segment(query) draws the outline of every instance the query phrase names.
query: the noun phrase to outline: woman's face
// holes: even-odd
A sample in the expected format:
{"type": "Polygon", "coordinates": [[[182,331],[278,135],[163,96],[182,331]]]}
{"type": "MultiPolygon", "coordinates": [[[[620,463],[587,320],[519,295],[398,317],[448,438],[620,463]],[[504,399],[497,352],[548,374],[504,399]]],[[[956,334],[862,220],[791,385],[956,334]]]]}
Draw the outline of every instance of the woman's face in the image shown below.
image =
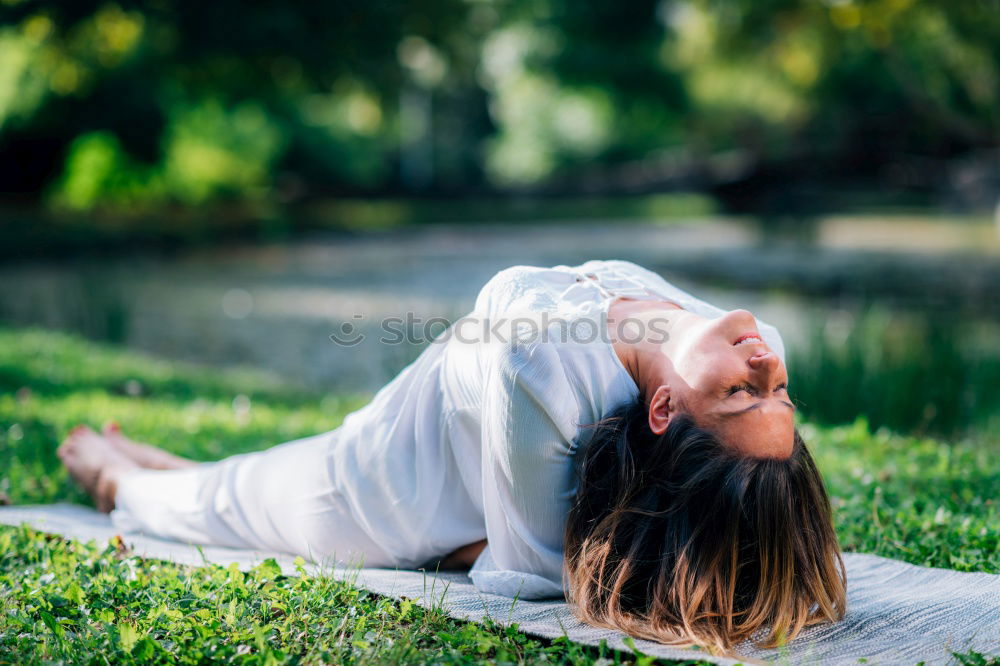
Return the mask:
{"type": "Polygon", "coordinates": [[[715,432],[725,443],[735,446],[749,455],[784,458],[791,454],[794,437],[794,409],[787,392],[787,372],[783,362],[761,338],[755,318],[746,310],[734,310],[719,318],[708,319],[694,315],[677,324],[664,350],[670,361],[665,370],[673,410],[689,414],[699,425],[715,432]]]}

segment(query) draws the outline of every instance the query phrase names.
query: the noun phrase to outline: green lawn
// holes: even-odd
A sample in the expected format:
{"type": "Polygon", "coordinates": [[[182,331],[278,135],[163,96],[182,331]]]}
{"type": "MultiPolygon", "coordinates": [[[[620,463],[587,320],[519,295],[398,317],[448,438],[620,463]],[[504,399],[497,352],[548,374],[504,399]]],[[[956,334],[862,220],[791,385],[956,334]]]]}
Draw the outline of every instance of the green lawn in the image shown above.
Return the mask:
{"type": "MultiPolygon", "coordinates": [[[[204,662],[476,662],[649,663],[641,657],[575,645],[567,641],[539,641],[509,628],[456,621],[439,612],[379,597],[325,577],[282,577],[268,563],[247,574],[221,567],[185,567],[132,557],[111,544],[78,544],[20,528],[0,528],[0,662],[204,662]]],[[[72,425],[114,419],[130,434],[184,455],[207,459],[259,448],[333,428],[365,397],[321,396],[290,388],[270,376],[249,372],[221,372],[154,360],[51,332],[0,329],[0,491],[13,503],[88,501],[68,480],[53,451],[72,425]]],[[[835,499],[837,528],[845,549],[871,552],[919,564],[1000,573],[1000,520],[995,493],[1000,484],[1000,458],[996,442],[943,442],[870,432],[862,421],[848,427],[826,428],[802,425],[835,499]]],[[[956,657],[964,663],[988,663],[976,654],[956,657]]]]}

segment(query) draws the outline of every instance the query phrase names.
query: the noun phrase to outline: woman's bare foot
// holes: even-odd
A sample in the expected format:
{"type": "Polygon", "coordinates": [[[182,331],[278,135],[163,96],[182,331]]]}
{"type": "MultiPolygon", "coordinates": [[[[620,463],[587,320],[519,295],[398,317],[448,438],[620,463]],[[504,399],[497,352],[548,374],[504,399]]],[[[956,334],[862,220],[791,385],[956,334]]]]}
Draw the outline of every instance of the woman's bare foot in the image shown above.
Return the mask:
{"type": "Polygon", "coordinates": [[[90,428],[82,425],[74,428],[57,450],[58,455],[67,468],[72,478],[84,488],[94,499],[98,509],[106,513],[114,509],[118,481],[121,475],[140,466],[123,454],[104,437],[90,428]]]}
{"type": "Polygon", "coordinates": [[[117,423],[111,422],[104,425],[102,432],[103,436],[121,453],[143,468],[162,470],[180,469],[195,466],[197,462],[174,455],[154,446],[134,441],[124,435],[117,423]]]}

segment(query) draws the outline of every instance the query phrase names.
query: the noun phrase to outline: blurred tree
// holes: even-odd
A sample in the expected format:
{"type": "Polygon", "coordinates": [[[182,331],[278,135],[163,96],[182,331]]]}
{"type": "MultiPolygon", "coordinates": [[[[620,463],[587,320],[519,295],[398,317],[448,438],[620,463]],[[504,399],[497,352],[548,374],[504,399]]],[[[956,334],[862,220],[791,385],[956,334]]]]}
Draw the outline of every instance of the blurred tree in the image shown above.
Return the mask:
{"type": "MultiPolygon", "coordinates": [[[[74,183],[78,177],[61,169],[93,163],[90,158],[77,159],[76,151],[116,153],[115,170],[158,164],[159,169],[138,179],[150,182],[126,189],[143,189],[156,201],[164,197],[195,203],[226,192],[244,195],[265,184],[279,170],[292,169],[328,182],[376,186],[392,182],[397,97],[406,75],[396,57],[396,45],[414,33],[431,42],[450,39],[461,30],[468,7],[460,0],[436,0],[415,5],[380,2],[197,2],[182,0],[151,2],[40,2],[9,0],[4,3],[0,45],[0,151],[17,159],[3,161],[2,189],[35,192],[56,181],[56,201],[92,206],[102,197],[60,196],[58,183],[74,183]],[[30,142],[37,166],[24,173],[21,141],[30,142]],[[38,136],[53,138],[38,146],[38,136]]],[[[109,188],[109,198],[120,201],[121,187],[109,188]]]]}
{"type": "Polygon", "coordinates": [[[741,70],[761,72],[780,80],[791,98],[793,128],[780,128],[780,134],[798,133],[799,143],[792,149],[821,157],[825,167],[870,174],[908,156],[949,157],[974,147],[997,146],[1000,134],[1000,6],[988,0],[963,2],[899,0],[769,0],[733,3],[716,0],[698,0],[689,4],[696,11],[713,18],[712,60],[742,63],[741,70]]]}
{"type": "Polygon", "coordinates": [[[71,208],[195,205],[221,198],[283,200],[309,193],[434,191],[534,185],[561,175],[582,182],[581,169],[604,164],[597,178],[609,188],[657,188],[687,171],[725,181],[740,171],[726,164],[758,164],[763,188],[795,178],[893,178],[905,185],[933,187],[939,160],[997,145],[1000,107],[1000,12],[992,0],[656,0],[571,2],[567,0],[422,0],[410,4],[348,0],[339,3],[136,0],[4,0],[0,5],[0,191],[71,208]]]}

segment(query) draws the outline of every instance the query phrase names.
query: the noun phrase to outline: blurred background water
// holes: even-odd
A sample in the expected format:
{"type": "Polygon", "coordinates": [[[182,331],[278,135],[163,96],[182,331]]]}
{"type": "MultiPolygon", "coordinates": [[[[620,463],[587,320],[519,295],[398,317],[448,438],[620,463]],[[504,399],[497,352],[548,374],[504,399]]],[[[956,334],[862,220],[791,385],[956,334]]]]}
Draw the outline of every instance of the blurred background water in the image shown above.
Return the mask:
{"type": "Polygon", "coordinates": [[[863,418],[898,431],[997,440],[1000,432],[1000,4],[993,0],[951,3],[940,0],[639,0],[635,2],[547,0],[422,0],[406,3],[75,2],[4,1],[0,6],[0,322],[57,328],[183,360],[263,366],[301,384],[328,391],[374,391],[417,354],[418,346],[380,344],[378,321],[394,316],[458,318],[490,275],[508,265],[574,263],[593,258],[622,258],[643,264],[722,307],[746,307],[783,330],[789,349],[792,390],[806,418],[833,423],[863,418]],[[355,347],[336,346],[329,337],[348,323],[369,336],[355,347]]]}

